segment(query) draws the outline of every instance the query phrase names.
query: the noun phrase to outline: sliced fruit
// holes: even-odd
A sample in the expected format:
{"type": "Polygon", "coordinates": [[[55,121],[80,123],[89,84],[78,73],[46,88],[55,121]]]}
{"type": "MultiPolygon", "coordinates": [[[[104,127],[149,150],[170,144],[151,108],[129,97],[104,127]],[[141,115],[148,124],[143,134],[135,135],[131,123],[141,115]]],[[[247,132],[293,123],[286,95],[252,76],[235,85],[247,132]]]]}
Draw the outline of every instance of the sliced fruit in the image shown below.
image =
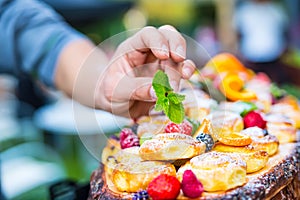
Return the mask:
{"type": "Polygon", "coordinates": [[[227,145],[234,146],[244,146],[249,145],[252,141],[251,137],[241,133],[232,131],[220,131],[218,134],[218,138],[219,142],[220,142],[227,145]]]}
{"type": "Polygon", "coordinates": [[[233,73],[240,74],[248,80],[249,79],[253,76],[254,72],[248,69],[233,55],[229,53],[220,53],[212,58],[205,66],[204,69],[209,68],[215,72],[216,73],[229,73],[227,72],[233,73]]]}
{"type": "Polygon", "coordinates": [[[273,135],[267,135],[263,137],[252,137],[252,141],[250,145],[242,146],[231,146],[220,143],[216,143],[213,149],[214,150],[220,152],[224,152],[243,153],[253,153],[257,151],[266,151],[270,157],[271,156],[274,155],[278,150],[279,144],[278,139],[273,135]]]}
{"type": "Polygon", "coordinates": [[[213,149],[213,151],[222,152],[240,153],[253,153],[257,151],[252,145],[249,145],[241,147],[235,146],[231,146],[220,143],[216,143],[213,149]]]}
{"type": "Polygon", "coordinates": [[[253,100],[257,98],[255,93],[246,89],[244,89],[244,81],[236,74],[229,74],[223,78],[222,83],[220,86],[220,89],[223,94],[229,99],[233,101],[242,100],[247,100],[245,101],[252,100],[253,100]]]}

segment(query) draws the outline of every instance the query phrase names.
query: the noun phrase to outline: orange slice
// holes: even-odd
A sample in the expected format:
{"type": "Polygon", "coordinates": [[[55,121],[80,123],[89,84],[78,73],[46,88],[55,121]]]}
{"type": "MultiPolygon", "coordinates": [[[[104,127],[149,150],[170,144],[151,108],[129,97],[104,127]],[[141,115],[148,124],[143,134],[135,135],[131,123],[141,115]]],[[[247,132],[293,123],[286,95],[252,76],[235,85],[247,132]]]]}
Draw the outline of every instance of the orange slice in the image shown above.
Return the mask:
{"type": "Polygon", "coordinates": [[[229,99],[233,101],[242,100],[247,100],[245,101],[257,99],[256,98],[256,94],[253,92],[243,88],[244,86],[244,81],[236,74],[229,74],[223,78],[222,83],[220,86],[220,89],[223,94],[229,99]]]}
{"type": "Polygon", "coordinates": [[[220,131],[218,134],[218,139],[221,143],[232,146],[244,146],[249,145],[252,141],[251,137],[241,133],[229,131],[220,131]]]}

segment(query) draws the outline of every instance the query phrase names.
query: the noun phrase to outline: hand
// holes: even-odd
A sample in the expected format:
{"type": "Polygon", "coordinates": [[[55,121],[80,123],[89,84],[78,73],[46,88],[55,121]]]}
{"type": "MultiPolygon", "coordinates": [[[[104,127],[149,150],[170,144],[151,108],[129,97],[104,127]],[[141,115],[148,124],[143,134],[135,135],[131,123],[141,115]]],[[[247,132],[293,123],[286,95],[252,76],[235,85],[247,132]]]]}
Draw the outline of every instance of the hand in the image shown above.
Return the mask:
{"type": "Polygon", "coordinates": [[[195,64],[190,60],[185,60],[186,54],[186,44],[185,40],[177,30],[171,26],[166,25],[157,29],[153,27],[145,27],[137,33],[123,42],[118,48],[108,66],[99,84],[99,88],[96,95],[96,107],[109,111],[115,114],[136,118],[149,113],[149,109],[153,106],[156,100],[155,94],[151,85],[153,76],[158,69],[165,71],[168,75],[172,86],[175,91],[179,89],[179,84],[181,79],[189,79],[195,70],[195,64]]]}

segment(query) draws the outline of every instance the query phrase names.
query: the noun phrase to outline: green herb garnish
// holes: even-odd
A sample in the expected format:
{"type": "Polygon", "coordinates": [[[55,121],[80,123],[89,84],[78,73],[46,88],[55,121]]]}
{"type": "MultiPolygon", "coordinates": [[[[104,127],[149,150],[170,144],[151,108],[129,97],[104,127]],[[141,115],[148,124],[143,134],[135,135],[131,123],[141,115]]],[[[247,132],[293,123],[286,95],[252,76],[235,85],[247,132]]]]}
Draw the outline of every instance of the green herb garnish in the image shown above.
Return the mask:
{"type": "Polygon", "coordinates": [[[184,119],[184,108],[182,103],[185,99],[185,95],[178,94],[174,92],[170,85],[168,77],[163,71],[159,70],[155,75],[153,79],[152,85],[156,94],[157,98],[155,109],[157,111],[163,111],[170,120],[175,123],[181,123],[184,119]]]}
{"type": "Polygon", "coordinates": [[[195,132],[196,132],[200,125],[200,122],[196,120],[192,119],[188,117],[185,117],[186,120],[191,123],[193,129],[192,130],[191,136],[192,135],[193,136],[195,132]]]}
{"type": "Polygon", "coordinates": [[[279,99],[286,95],[286,91],[285,90],[280,88],[274,83],[272,83],[270,89],[270,91],[274,98],[275,97],[277,99],[279,99]]]}
{"type": "Polygon", "coordinates": [[[239,105],[237,106],[243,109],[241,111],[240,114],[243,117],[248,113],[251,111],[253,111],[257,109],[258,109],[256,105],[253,103],[252,102],[239,101],[235,103],[237,104],[235,105],[239,105]]]}

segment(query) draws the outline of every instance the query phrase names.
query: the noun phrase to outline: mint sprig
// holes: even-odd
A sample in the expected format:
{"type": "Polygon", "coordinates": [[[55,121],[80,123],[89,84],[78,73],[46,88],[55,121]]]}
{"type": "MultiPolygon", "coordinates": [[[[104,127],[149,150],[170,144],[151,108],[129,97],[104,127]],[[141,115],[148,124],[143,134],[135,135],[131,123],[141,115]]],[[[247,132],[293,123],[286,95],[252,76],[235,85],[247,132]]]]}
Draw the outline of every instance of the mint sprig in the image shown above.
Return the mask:
{"type": "Polygon", "coordinates": [[[274,98],[279,99],[286,95],[286,91],[285,90],[278,87],[277,84],[273,83],[272,82],[270,89],[270,91],[273,97],[276,97],[274,98]]]}
{"type": "Polygon", "coordinates": [[[182,103],[185,99],[185,95],[178,94],[174,92],[170,85],[168,77],[163,71],[159,70],[160,71],[157,71],[153,79],[152,84],[153,87],[157,97],[155,108],[156,111],[163,111],[169,119],[173,122],[178,124],[182,122],[184,119],[184,108],[182,103]]]}

